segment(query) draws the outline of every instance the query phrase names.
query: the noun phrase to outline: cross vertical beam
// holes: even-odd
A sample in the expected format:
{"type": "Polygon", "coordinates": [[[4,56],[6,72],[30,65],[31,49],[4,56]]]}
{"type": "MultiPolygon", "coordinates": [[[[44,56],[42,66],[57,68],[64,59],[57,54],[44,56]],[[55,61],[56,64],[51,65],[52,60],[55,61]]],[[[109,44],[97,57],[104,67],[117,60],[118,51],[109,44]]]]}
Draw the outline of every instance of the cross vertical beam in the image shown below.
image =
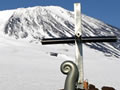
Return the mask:
{"type": "MultiPolygon", "coordinates": [[[[81,15],[81,7],[80,3],[76,3],[74,4],[74,8],[75,24],[75,36],[73,37],[57,38],[50,38],[42,39],[41,42],[43,45],[54,44],[62,44],[75,43],[76,49],[76,53],[75,60],[76,64],[73,64],[78,66],[75,66],[78,70],[75,71],[75,67],[74,69],[71,70],[74,71],[74,75],[73,72],[71,75],[70,73],[68,74],[65,82],[65,86],[64,90],[76,90],[76,89],[84,90],[83,84],[84,80],[84,76],[83,63],[83,56],[82,43],[85,43],[90,42],[88,43],[95,42],[115,42],[117,41],[117,37],[115,36],[100,36],[98,37],[94,36],[86,37],[82,37],[82,29],[81,20],[82,22],[81,15]],[[79,77],[77,73],[79,72],[79,77]],[[76,82],[77,84],[77,89],[76,87],[76,82]]],[[[69,63],[69,65],[67,61],[67,68],[65,68],[65,70],[69,71],[69,67],[68,66],[72,67],[73,68],[72,63],[69,63]]],[[[65,74],[67,74],[67,72],[64,73],[62,70],[63,70],[62,68],[61,71],[65,74]]],[[[61,64],[63,65],[65,64],[61,64]]],[[[63,67],[65,66],[61,66],[63,67]]]]}
{"type": "Polygon", "coordinates": [[[78,88],[83,89],[84,76],[83,65],[83,57],[82,44],[81,35],[82,37],[82,33],[81,20],[82,22],[81,15],[81,4],[79,3],[75,3],[74,6],[74,11],[75,25],[75,37],[76,37],[75,41],[76,53],[75,60],[77,67],[78,65],[79,75],[78,84],[78,88]]]}

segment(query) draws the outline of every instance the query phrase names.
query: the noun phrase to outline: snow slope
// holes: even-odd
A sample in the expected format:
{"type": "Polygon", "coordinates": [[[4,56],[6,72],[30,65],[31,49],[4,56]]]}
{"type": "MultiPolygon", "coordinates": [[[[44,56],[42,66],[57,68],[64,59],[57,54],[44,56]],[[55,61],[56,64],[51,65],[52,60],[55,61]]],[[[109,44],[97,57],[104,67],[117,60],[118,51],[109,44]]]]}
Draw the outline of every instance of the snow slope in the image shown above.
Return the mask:
{"type": "MultiPolygon", "coordinates": [[[[70,60],[74,61],[75,55],[75,49],[74,45],[54,45],[42,46],[40,43],[41,38],[52,37],[69,37],[74,35],[74,17],[73,12],[64,9],[59,7],[49,6],[51,7],[42,7],[22,8],[14,10],[6,11],[1,11],[0,14],[0,90],[56,90],[60,89],[64,87],[64,81],[66,76],[60,72],[60,66],[62,62],[66,60],[70,60]],[[51,53],[56,53],[58,56],[51,56],[51,53]]],[[[120,89],[119,85],[120,83],[119,79],[120,73],[119,69],[120,67],[120,45],[119,41],[115,43],[105,43],[99,44],[101,43],[84,44],[83,48],[84,52],[84,71],[85,79],[88,79],[89,83],[95,84],[99,89],[103,86],[112,86],[118,90],[120,89]]],[[[120,37],[120,32],[118,28],[113,27],[93,18],[84,15],[82,16],[83,34],[84,36],[107,35],[115,35],[120,37]]]]}
{"type": "MultiPolygon", "coordinates": [[[[22,40],[20,40],[12,39],[8,37],[3,37],[5,38],[0,38],[0,89],[3,90],[56,90],[60,89],[64,87],[64,81],[66,76],[61,73],[60,70],[60,66],[62,62],[66,60],[70,60],[74,61],[74,50],[75,50],[74,46],[64,45],[47,46],[43,46],[38,44],[34,44],[28,43],[22,40]],[[57,58],[56,56],[51,56],[51,52],[57,53],[58,54],[57,58]]],[[[119,79],[120,73],[119,69],[120,67],[120,62],[118,58],[108,57],[104,56],[104,54],[96,50],[92,49],[89,48],[84,45],[84,71],[85,79],[88,79],[89,83],[95,84],[97,87],[101,88],[103,85],[108,86],[112,86],[118,90],[120,89],[119,85],[120,83],[119,79]]]]}
{"type": "Polygon", "coordinates": [[[7,24],[7,23],[9,19],[12,15],[14,11],[15,10],[7,10],[3,11],[0,11],[0,31],[3,30],[0,34],[3,32],[4,32],[5,24],[7,24]]]}
{"type": "MultiPolygon", "coordinates": [[[[6,21],[7,20],[2,20],[7,23],[3,23],[4,29],[2,29],[3,33],[4,33],[9,36],[13,37],[17,39],[22,39],[26,40],[30,42],[34,42],[39,43],[42,38],[55,37],[70,37],[74,35],[74,13],[70,11],[64,9],[60,7],[54,6],[40,7],[42,6],[35,6],[37,7],[22,8],[16,9],[13,13],[13,9],[11,12],[12,12],[11,16],[7,17],[10,18],[6,21]]],[[[114,27],[110,25],[106,24],[101,21],[95,19],[91,17],[89,17],[83,14],[82,17],[82,26],[83,36],[103,36],[116,35],[119,39],[120,37],[120,29],[114,27]]],[[[120,42],[118,39],[118,42],[114,43],[101,43],[95,43],[87,44],[89,43],[85,44],[91,48],[96,49],[101,52],[105,53],[106,56],[108,56],[120,57],[120,42]]],[[[3,13],[0,17],[4,18],[4,14],[3,13]]],[[[1,25],[0,27],[1,29],[1,25]]],[[[6,12],[7,14],[7,11],[6,12]]]]}

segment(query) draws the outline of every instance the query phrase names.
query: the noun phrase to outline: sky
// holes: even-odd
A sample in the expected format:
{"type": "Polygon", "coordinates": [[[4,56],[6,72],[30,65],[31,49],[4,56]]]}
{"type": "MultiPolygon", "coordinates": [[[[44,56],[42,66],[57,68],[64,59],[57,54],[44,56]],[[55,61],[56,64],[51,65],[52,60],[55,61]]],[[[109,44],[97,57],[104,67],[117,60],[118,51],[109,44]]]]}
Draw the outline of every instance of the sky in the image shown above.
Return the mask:
{"type": "Polygon", "coordinates": [[[76,3],[81,3],[82,7],[82,13],[83,13],[89,16],[93,17],[102,21],[113,26],[120,28],[120,0],[0,0],[0,10],[4,10],[13,9],[26,7],[39,6],[46,6],[51,5],[60,6],[66,9],[73,11],[73,4],[76,3]]]}

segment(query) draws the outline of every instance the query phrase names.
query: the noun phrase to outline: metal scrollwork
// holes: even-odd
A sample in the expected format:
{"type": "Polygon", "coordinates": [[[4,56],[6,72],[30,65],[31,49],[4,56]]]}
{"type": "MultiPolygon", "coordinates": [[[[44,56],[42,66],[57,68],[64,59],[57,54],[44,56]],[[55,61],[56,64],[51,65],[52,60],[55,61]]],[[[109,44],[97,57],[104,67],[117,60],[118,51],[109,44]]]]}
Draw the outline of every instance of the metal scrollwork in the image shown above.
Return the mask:
{"type": "Polygon", "coordinates": [[[79,74],[78,68],[77,68],[76,64],[71,61],[66,61],[62,63],[61,66],[61,71],[63,74],[67,74],[67,76],[65,82],[64,90],[76,90],[78,80],[79,74]]]}

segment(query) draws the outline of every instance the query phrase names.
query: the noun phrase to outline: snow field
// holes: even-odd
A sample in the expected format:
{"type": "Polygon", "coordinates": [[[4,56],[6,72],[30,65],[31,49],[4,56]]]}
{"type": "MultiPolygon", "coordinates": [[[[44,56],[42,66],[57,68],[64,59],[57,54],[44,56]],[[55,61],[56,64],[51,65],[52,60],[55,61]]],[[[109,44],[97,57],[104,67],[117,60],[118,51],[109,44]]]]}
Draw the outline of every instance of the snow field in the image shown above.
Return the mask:
{"type": "MultiPolygon", "coordinates": [[[[6,39],[2,39],[1,37],[0,42],[2,42],[2,46],[0,43],[0,89],[3,90],[57,90],[63,88],[66,75],[63,75],[60,71],[60,66],[62,62],[66,60],[70,60],[74,61],[75,52],[74,54],[75,47],[72,44],[71,46],[67,45],[53,45],[43,46],[39,44],[35,44],[23,41],[24,40],[6,39]],[[57,57],[53,56],[50,55],[50,51],[51,52],[59,53],[57,57]]],[[[119,69],[120,67],[120,63],[118,59],[110,57],[105,57],[103,53],[97,51],[84,46],[84,73],[85,79],[88,79],[89,83],[91,83],[97,85],[95,86],[100,88],[104,85],[108,86],[112,86],[119,90],[119,79],[120,73],[119,69]]]]}

